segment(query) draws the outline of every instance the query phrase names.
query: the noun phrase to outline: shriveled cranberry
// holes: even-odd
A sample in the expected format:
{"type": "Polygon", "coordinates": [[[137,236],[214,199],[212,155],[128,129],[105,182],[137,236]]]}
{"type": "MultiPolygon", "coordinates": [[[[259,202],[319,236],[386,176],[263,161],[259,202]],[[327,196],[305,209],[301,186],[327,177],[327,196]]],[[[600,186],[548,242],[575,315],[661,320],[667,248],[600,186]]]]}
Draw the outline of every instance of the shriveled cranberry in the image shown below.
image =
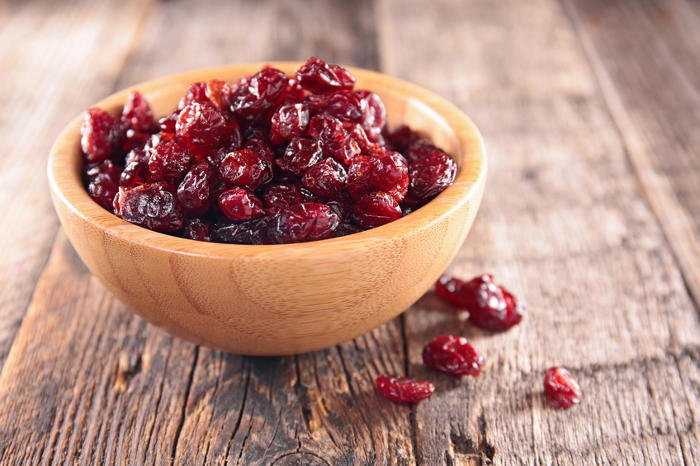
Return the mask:
{"type": "Polygon", "coordinates": [[[340,193],[345,187],[347,180],[347,175],[344,167],[332,158],[327,158],[313,165],[306,170],[302,178],[302,182],[304,186],[315,194],[322,197],[333,197],[340,193]]]}
{"type": "Polygon", "coordinates": [[[229,152],[222,160],[219,167],[219,172],[223,180],[227,183],[241,186],[253,191],[270,182],[273,177],[273,166],[272,161],[250,149],[243,149],[235,151],[229,152]]]}
{"type": "Polygon", "coordinates": [[[457,167],[455,161],[448,155],[439,149],[434,149],[420,158],[409,163],[409,176],[410,180],[409,191],[411,198],[416,200],[421,203],[426,202],[433,198],[453,183],[456,175],[457,167]]]}
{"type": "Polygon", "coordinates": [[[580,403],[582,393],[580,387],[573,377],[566,369],[558,367],[552,367],[546,370],[544,378],[544,387],[550,406],[557,408],[567,409],[576,404],[580,403]]]}
{"type": "Polygon", "coordinates": [[[433,369],[453,375],[470,375],[476,377],[481,374],[481,370],[485,360],[483,356],[463,337],[451,335],[440,335],[435,338],[428,344],[423,349],[422,357],[425,365],[433,369]]]}
{"type": "Polygon", "coordinates": [[[362,126],[371,142],[377,142],[380,140],[382,131],[386,125],[386,110],[380,97],[376,94],[370,91],[364,90],[360,90],[356,93],[362,100],[363,109],[362,126]]]}
{"type": "Polygon", "coordinates": [[[357,143],[345,130],[341,121],[327,114],[320,114],[313,117],[310,122],[308,132],[310,136],[318,141],[326,155],[330,156],[347,166],[354,157],[360,154],[360,149],[357,143]]]}
{"type": "Polygon", "coordinates": [[[519,323],[525,313],[512,294],[502,287],[494,283],[492,275],[485,274],[476,277],[468,282],[455,278],[443,275],[435,285],[435,290],[437,295],[455,306],[469,311],[469,321],[478,327],[492,331],[504,331],[519,323]]]}
{"type": "Polygon", "coordinates": [[[353,205],[349,196],[346,193],[342,192],[332,198],[325,200],[325,204],[329,206],[339,217],[341,219],[341,223],[351,223],[353,220],[353,205]]]}
{"type": "Polygon", "coordinates": [[[283,105],[278,108],[273,115],[271,120],[270,137],[272,144],[279,145],[296,137],[303,136],[309,122],[309,111],[308,106],[304,103],[296,103],[283,105]]]}
{"type": "Polygon", "coordinates": [[[153,230],[167,232],[181,229],[183,225],[183,216],[174,195],[164,188],[163,184],[155,183],[141,185],[131,188],[120,187],[114,199],[114,213],[123,219],[127,221],[153,230]]]}
{"type": "Polygon", "coordinates": [[[276,160],[277,165],[283,170],[287,171],[301,177],[307,168],[316,163],[322,158],[322,151],[318,142],[311,139],[303,138],[294,138],[288,145],[282,158],[276,160]]]}
{"type": "Polygon", "coordinates": [[[150,139],[152,135],[151,133],[143,132],[132,129],[128,129],[124,135],[123,143],[121,149],[122,153],[127,153],[132,150],[139,149],[144,149],[150,139]]]}
{"type": "Polygon", "coordinates": [[[264,138],[254,136],[250,137],[245,141],[244,148],[250,149],[259,154],[272,161],[273,161],[275,157],[275,153],[273,150],[264,138]]]}
{"type": "Polygon", "coordinates": [[[407,149],[419,139],[419,135],[406,125],[402,125],[391,131],[385,132],[385,139],[387,144],[393,149],[402,153],[406,153],[407,149]]]}
{"type": "Polygon", "coordinates": [[[377,389],[382,396],[394,402],[405,403],[416,403],[431,397],[435,390],[433,385],[429,382],[406,377],[397,377],[383,374],[379,374],[376,379],[376,383],[377,389]]]}
{"type": "Polygon", "coordinates": [[[225,144],[230,133],[234,132],[237,127],[235,120],[226,119],[222,113],[211,104],[202,104],[195,102],[188,105],[180,112],[176,125],[176,135],[193,153],[205,155],[205,153],[225,144]]]}
{"type": "Polygon", "coordinates": [[[236,221],[244,221],[266,215],[262,203],[259,198],[252,193],[242,188],[237,187],[225,191],[219,195],[218,200],[219,209],[229,218],[236,221]]]}
{"type": "Polygon", "coordinates": [[[396,152],[386,150],[372,158],[372,169],[369,180],[370,184],[374,190],[384,191],[391,195],[399,202],[403,200],[407,192],[409,183],[408,167],[406,161],[402,155],[396,152]]]}
{"type": "Polygon", "coordinates": [[[150,133],[157,131],[157,127],[151,107],[147,100],[137,91],[133,91],[128,97],[126,102],[123,107],[121,119],[126,128],[132,129],[137,132],[150,133]]]}
{"type": "Polygon", "coordinates": [[[288,208],[294,205],[302,203],[302,196],[297,186],[292,184],[276,184],[267,188],[264,194],[263,198],[266,209],[267,212],[273,214],[282,209],[288,208]]]}
{"type": "Polygon", "coordinates": [[[150,178],[154,181],[164,181],[173,184],[181,178],[185,174],[189,167],[192,158],[187,148],[182,146],[177,142],[173,140],[160,143],[152,149],[148,163],[148,167],[150,178]]]}
{"type": "Polygon", "coordinates": [[[94,177],[93,177],[88,186],[88,192],[91,198],[101,205],[103,207],[111,211],[114,198],[118,190],[118,185],[111,177],[104,173],[101,173],[94,177]]]}
{"type": "Polygon", "coordinates": [[[355,205],[354,210],[354,215],[355,219],[359,225],[365,228],[374,228],[398,219],[402,217],[401,209],[397,201],[389,194],[382,192],[374,192],[365,195],[360,198],[355,205]]]}
{"type": "Polygon", "coordinates": [[[186,238],[201,241],[211,241],[210,232],[210,225],[198,218],[189,218],[185,219],[183,231],[183,236],[186,238]]]}
{"type": "Polygon", "coordinates": [[[347,70],[337,65],[330,65],[315,57],[311,57],[297,72],[296,75],[303,88],[316,92],[324,92],[336,90],[350,90],[354,87],[355,79],[347,70]]]}
{"type": "MultiPolygon", "coordinates": [[[[348,134],[357,144],[360,149],[361,153],[367,154],[371,152],[375,145],[375,143],[371,141],[365,131],[359,123],[345,123],[344,126],[348,134]]],[[[381,135],[377,138],[381,141],[381,135]]]]}
{"type": "Polygon", "coordinates": [[[122,168],[114,163],[112,160],[105,160],[105,161],[93,164],[88,165],[85,173],[88,179],[91,179],[97,176],[102,174],[106,175],[114,182],[118,182],[121,174],[122,168]]]}
{"type": "Polygon", "coordinates": [[[149,155],[143,150],[138,150],[134,149],[128,153],[125,159],[125,167],[119,179],[119,186],[131,187],[146,182],[149,176],[148,167],[149,155]]]}
{"type": "Polygon", "coordinates": [[[359,92],[349,91],[338,91],[322,94],[311,94],[307,97],[306,101],[313,114],[324,113],[345,122],[357,123],[361,121],[367,109],[366,108],[367,103],[359,92]]]}
{"type": "Polygon", "coordinates": [[[224,220],[217,223],[212,230],[212,235],[213,239],[220,242],[236,244],[251,244],[256,245],[271,244],[267,236],[267,231],[268,217],[261,217],[252,220],[241,222],[235,222],[228,220],[224,220]]]}
{"type": "Polygon", "coordinates": [[[170,114],[163,117],[158,120],[158,126],[161,132],[169,134],[175,134],[176,130],[176,125],[179,114],[178,112],[174,112],[170,114]]]}
{"type": "Polygon", "coordinates": [[[91,108],[86,112],[80,129],[81,135],[81,146],[87,161],[91,163],[102,161],[111,157],[115,150],[120,149],[123,138],[123,131],[120,122],[114,117],[101,108],[91,108]]]}
{"type": "Polygon", "coordinates": [[[280,99],[288,84],[288,77],[281,71],[270,67],[266,67],[252,77],[244,84],[238,87],[233,96],[231,108],[234,114],[241,119],[251,123],[256,123],[267,122],[271,112],[280,99]]]}
{"type": "Polygon", "coordinates": [[[209,101],[219,110],[225,114],[230,111],[231,99],[233,90],[229,84],[222,80],[213,80],[206,83],[205,90],[205,94],[209,101]]]}
{"type": "Polygon", "coordinates": [[[207,82],[198,82],[189,85],[184,96],[180,100],[176,109],[180,111],[192,103],[197,103],[203,105],[207,105],[211,103],[207,96],[206,90],[207,86],[207,82]]]}
{"type": "Polygon", "coordinates": [[[339,218],[327,205],[316,203],[303,203],[278,211],[271,220],[269,227],[269,237],[277,243],[294,243],[319,240],[332,237],[339,224],[339,218]]]}
{"type": "Polygon", "coordinates": [[[177,198],[187,215],[196,216],[204,214],[209,209],[211,196],[210,188],[212,184],[208,165],[204,163],[199,163],[192,166],[179,185],[177,191],[177,198]]]}

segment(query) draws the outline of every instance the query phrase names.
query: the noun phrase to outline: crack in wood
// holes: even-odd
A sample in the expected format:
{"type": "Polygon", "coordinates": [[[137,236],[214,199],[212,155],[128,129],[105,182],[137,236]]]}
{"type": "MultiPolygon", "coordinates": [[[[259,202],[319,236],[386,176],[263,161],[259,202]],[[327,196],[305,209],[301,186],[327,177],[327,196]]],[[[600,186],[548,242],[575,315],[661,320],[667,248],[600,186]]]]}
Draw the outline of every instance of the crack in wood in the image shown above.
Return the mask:
{"type": "Polygon", "coordinates": [[[193,383],[195,370],[199,360],[200,347],[197,345],[194,349],[194,355],[190,370],[187,378],[187,382],[184,394],[180,418],[176,430],[172,448],[170,454],[171,464],[175,463],[177,453],[177,449],[180,439],[181,434],[185,421],[188,404],[188,400],[193,383]]]}

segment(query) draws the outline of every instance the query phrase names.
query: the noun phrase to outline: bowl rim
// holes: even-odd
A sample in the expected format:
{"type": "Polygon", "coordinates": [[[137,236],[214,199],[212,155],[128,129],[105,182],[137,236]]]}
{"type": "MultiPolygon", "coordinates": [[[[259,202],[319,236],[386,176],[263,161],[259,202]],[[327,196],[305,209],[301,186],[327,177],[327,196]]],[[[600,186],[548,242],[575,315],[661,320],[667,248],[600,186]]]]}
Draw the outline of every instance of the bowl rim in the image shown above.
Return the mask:
{"type": "MultiPolygon", "coordinates": [[[[47,166],[50,189],[54,203],[62,203],[75,215],[114,238],[171,253],[224,258],[284,253],[301,256],[331,252],[343,253],[366,244],[374,244],[404,235],[410,231],[422,231],[449,217],[451,213],[476,197],[486,180],[487,162],[483,139],[476,125],[462,111],[442,97],[417,85],[378,72],[352,67],[345,67],[360,81],[376,81],[397,93],[414,99],[437,115],[453,132],[463,160],[453,184],[425,205],[408,215],[379,227],[340,237],[302,243],[263,245],[253,245],[207,242],[178,237],[155,231],[127,222],[102,207],[90,198],[79,173],[75,173],[75,157],[79,155],[80,139],[79,129],[83,119],[84,111],[74,118],[61,132],[51,148],[47,166]]],[[[186,86],[191,83],[232,74],[252,75],[266,65],[276,67],[287,73],[301,66],[303,62],[290,62],[270,61],[203,68],[166,76],[135,84],[112,94],[91,106],[114,110],[124,104],[129,93],[136,89],[145,95],[156,93],[171,86],[186,86]]]]}

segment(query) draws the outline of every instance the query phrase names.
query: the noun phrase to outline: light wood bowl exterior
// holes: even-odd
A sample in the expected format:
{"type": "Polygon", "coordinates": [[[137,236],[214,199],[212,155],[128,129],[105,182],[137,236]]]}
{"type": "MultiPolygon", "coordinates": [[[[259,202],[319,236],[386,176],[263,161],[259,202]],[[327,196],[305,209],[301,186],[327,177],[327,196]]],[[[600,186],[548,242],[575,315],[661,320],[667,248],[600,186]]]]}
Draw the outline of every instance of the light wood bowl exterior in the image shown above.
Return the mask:
{"type": "MultiPolygon", "coordinates": [[[[470,229],[481,200],[486,176],[486,160],[481,136],[472,122],[456,107],[432,93],[400,80],[366,70],[350,69],[357,78],[357,89],[371,89],[384,99],[391,127],[403,123],[424,133],[455,157],[460,168],[454,184],[417,212],[378,228],[340,238],[300,244],[259,246],[206,243],[160,234],[124,221],[102,208],[89,197],[81,181],[80,127],[82,115],[74,119],[59,136],[50,153],[48,172],[53,203],[67,235],[85,264],[116,297],[149,322],[173,334],[199,344],[241,354],[258,355],[282,355],[300,353],[328,347],[363,334],[397,316],[426,292],[453,258],[470,229]]],[[[260,70],[262,63],[199,70],[146,82],[114,94],[96,105],[116,114],[131,90],[138,89],[148,98],[157,116],[171,112],[190,83],[218,78],[232,81],[260,70]]],[[[270,63],[291,75],[300,63],[270,63]]]]}

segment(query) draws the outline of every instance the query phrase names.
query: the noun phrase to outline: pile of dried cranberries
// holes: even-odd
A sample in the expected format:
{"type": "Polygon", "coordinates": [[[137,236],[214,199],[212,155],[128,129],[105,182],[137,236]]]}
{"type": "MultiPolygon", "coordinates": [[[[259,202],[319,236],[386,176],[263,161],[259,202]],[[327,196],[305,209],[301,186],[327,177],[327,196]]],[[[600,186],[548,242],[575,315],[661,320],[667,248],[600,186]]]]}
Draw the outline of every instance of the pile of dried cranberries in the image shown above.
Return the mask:
{"type": "Polygon", "coordinates": [[[385,108],[379,96],[367,90],[354,90],[355,78],[345,69],[312,57],[291,77],[270,66],[233,84],[218,80],[191,84],[173,112],[157,121],[149,104],[139,92],[131,93],[118,118],[97,107],[87,111],[81,129],[81,143],[86,163],[84,173],[88,192],[95,201],[123,219],[146,228],[198,240],[245,244],[295,243],[341,236],[382,225],[402,217],[434,198],[454,181],[457,165],[451,157],[404,125],[391,132],[387,130],[385,108]]]}

